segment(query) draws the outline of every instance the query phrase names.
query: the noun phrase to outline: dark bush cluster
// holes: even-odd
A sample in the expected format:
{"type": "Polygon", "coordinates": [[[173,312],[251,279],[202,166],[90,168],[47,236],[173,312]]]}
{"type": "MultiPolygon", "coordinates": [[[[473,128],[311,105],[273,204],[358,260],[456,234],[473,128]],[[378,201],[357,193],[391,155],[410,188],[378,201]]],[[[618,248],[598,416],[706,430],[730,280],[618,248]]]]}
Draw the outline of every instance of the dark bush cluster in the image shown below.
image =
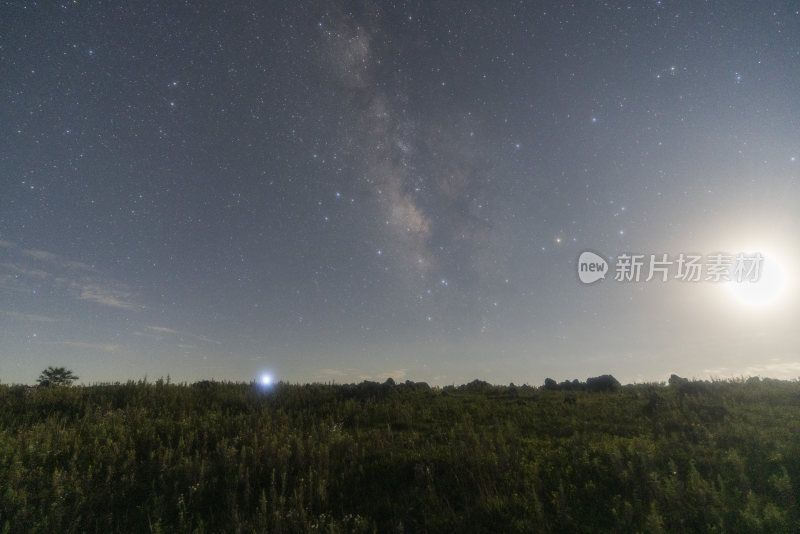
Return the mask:
{"type": "Polygon", "coordinates": [[[581,382],[576,379],[559,383],[550,378],[546,378],[542,387],[543,389],[553,391],[581,391],[604,392],[610,392],[617,391],[621,386],[618,380],[611,375],[600,375],[602,376],[588,378],[585,382],[581,382]]]}

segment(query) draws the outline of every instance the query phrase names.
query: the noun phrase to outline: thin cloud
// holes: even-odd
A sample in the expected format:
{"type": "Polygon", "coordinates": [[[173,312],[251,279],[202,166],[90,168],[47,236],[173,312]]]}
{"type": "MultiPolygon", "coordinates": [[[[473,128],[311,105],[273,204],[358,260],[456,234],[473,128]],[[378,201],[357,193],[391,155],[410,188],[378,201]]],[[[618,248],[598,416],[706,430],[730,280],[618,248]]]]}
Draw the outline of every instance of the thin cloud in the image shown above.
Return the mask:
{"type": "Polygon", "coordinates": [[[754,376],[787,379],[797,378],[800,374],[800,361],[772,361],[772,362],[735,369],[728,367],[723,367],[703,370],[703,372],[713,377],[724,378],[732,378],[744,376],[754,376]]]}
{"type": "Polygon", "coordinates": [[[186,334],[187,336],[197,340],[212,344],[221,345],[221,341],[216,340],[205,336],[192,334],[186,334]]]}
{"type": "MultiPolygon", "coordinates": [[[[181,331],[167,327],[155,325],[146,325],[144,330],[160,335],[165,335],[176,336],[182,338],[188,338],[207,343],[221,345],[221,342],[202,335],[181,331]]],[[[143,335],[147,335],[145,332],[143,335]]]]}
{"type": "Polygon", "coordinates": [[[346,372],[338,369],[333,369],[325,368],[319,370],[318,373],[319,375],[329,377],[345,377],[349,375],[346,372]]]}
{"type": "Polygon", "coordinates": [[[108,288],[94,285],[79,286],[80,292],[79,299],[119,309],[132,311],[137,309],[136,305],[128,300],[131,294],[108,288]]]}
{"type": "Polygon", "coordinates": [[[398,380],[404,379],[407,374],[407,369],[398,369],[396,370],[388,371],[380,373],[373,375],[362,375],[358,378],[363,381],[366,380],[374,381],[383,382],[390,378],[398,380]]]}
{"type": "Polygon", "coordinates": [[[129,311],[142,308],[133,301],[131,293],[122,285],[106,278],[91,266],[81,262],[69,260],[57,254],[39,249],[19,249],[10,242],[4,242],[4,248],[8,250],[8,260],[0,263],[0,289],[22,293],[29,292],[33,294],[46,292],[53,297],[64,297],[129,311]]]}
{"type": "Polygon", "coordinates": [[[49,323],[59,321],[57,319],[50,317],[40,315],[20,313],[9,311],[4,310],[0,310],[0,314],[1,314],[17,319],[25,321],[36,322],[49,323]]]}
{"type": "Polygon", "coordinates": [[[30,257],[44,261],[56,262],[59,257],[55,254],[43,250],[33,249],[22,249],[22,254],[30,257]]]}
{"type": "Polygon", "coordinates": [[[92,271],[94,270],[91,265],[76,261],[68,260],[54,253],[37,249],[23,249],[22,254],[26,256],[64,268],[74,269],[88,271],[92,271]]]}
{"type": "Polygon", "coordinates": [[[149,325],[144,327],[147,328],[145,329],[155,332],[160,333],[175,334],[180,333],[176,330],[171,328],[159,326],[153,326],[149,325]]]}
{"type": "Polygon", "coordinates": [[[28,277],[43,280],[49,278],[50,274],[46,271],[39,269],[34,269],[13,263],[4,262],[0,264],[3,267],[14,273],[28,277]]]}
{"type": "Polygon", "coordinates": [[[322,368],[317,371],[316,378],[321,380],[354,381],[358,382],[367,381],[374,381],[383,382],[390,378],[397,380],[405,379],[407,375],[407,369],[399,369],[372,374],[364,374],[361,370],[352,368],[348,369],[322,368]]]}
{"type": "Polygon", "coordinates": [[[44,344],[51,345],[65,346],[83,349],[102,351],[111,353],[116,352],[122,349],[122,346],[117,344],[102,343],[71,341],[61,341],[57,342],[44,342],[44,344]]]}
{"type": "Polygon", "coordinates": [[[0,273],[0,289],[7,291],[13,291],[19,293],[27,293],[32,290],[21,282],[18,277],[13,274],[4,273],[0,273]]]}
{"type": "Polygon", "coordinates": [[[360,373],[360,369],[350,368],[341,369],[331,368],[323,368],[318,370],[314,376],[314,379],[321,382],[329,382],[344,383],[356,381],[356,377],[360,373]]]}

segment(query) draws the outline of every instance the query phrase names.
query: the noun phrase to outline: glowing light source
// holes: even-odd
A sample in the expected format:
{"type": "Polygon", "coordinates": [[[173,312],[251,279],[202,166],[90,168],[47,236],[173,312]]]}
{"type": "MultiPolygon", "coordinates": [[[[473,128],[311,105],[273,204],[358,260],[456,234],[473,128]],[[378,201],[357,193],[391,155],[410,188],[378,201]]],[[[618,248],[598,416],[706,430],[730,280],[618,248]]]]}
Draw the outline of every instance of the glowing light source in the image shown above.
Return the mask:
{"type": "Polygon", "coordinates": [[[272,385],[273,379],[273,377],[269,374],[265,374],[267,373],[261,375],[260,381],[261,385],[266,387],[272,385]]]}
{"type": "Polygon", "coordinates": [[[764,255],[763,264],[758,280],[754,282],[748,281],[739,282],[731,281],[725,285],[734,298],[742,304],[752,308],[760,308],[772,304],[785,294],[786,275],[779,261],[774,256],[764,255]]]}

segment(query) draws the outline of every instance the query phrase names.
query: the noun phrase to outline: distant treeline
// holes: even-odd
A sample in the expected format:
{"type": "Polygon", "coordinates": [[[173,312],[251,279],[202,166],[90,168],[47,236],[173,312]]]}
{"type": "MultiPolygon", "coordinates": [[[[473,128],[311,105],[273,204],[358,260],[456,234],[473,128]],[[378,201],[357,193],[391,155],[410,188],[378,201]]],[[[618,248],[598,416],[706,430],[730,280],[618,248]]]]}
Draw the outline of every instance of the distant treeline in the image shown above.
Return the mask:
{"type": "Polygon", "coordinates": [[[461,386],[431,387],[422,382],[301,385],[205,382],[178,386],[166,380],[74,387],[0,385],[0,532],[612,532],[718,532],[775,533],[800,531],[800,382],[771,380],[693,381],[672,375],[668,384],[621,385],[611,375],[579,381],[547,381],[541,386],[493,385],[477,380],[461,386]]]}

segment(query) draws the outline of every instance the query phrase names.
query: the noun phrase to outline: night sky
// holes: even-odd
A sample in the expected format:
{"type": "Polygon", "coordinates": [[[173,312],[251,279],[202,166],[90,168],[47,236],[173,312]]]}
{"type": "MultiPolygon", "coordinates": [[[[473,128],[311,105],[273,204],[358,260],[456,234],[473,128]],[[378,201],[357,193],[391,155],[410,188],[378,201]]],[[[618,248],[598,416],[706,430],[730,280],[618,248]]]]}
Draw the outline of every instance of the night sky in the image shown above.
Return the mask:
{"type": "Polygon", "coordinates": [[[611,373],[623,382],[666,380],[670,374],[708,379],[757,375],[791,379],[800,375],[800,304],[793,278],[800,256],[800,13],[797,2],[456,2],[3,2],[0,6],[0,382],[31,384],[46,365],[67,366],[86,383],[171,376],[174,382],[206,379],[250,381],[266,372],[288,382],[423,381],[440,385],[480,380],[531,384],[611,373]],[[762,253],[779,266],[781,282],[765,303],[749,300],[728,284],[709,281],[615,281],[613,273],[593,285],[579,282],[577,257],[587,249],[607,258],[612,272],[619,254],[762,253]]]}

